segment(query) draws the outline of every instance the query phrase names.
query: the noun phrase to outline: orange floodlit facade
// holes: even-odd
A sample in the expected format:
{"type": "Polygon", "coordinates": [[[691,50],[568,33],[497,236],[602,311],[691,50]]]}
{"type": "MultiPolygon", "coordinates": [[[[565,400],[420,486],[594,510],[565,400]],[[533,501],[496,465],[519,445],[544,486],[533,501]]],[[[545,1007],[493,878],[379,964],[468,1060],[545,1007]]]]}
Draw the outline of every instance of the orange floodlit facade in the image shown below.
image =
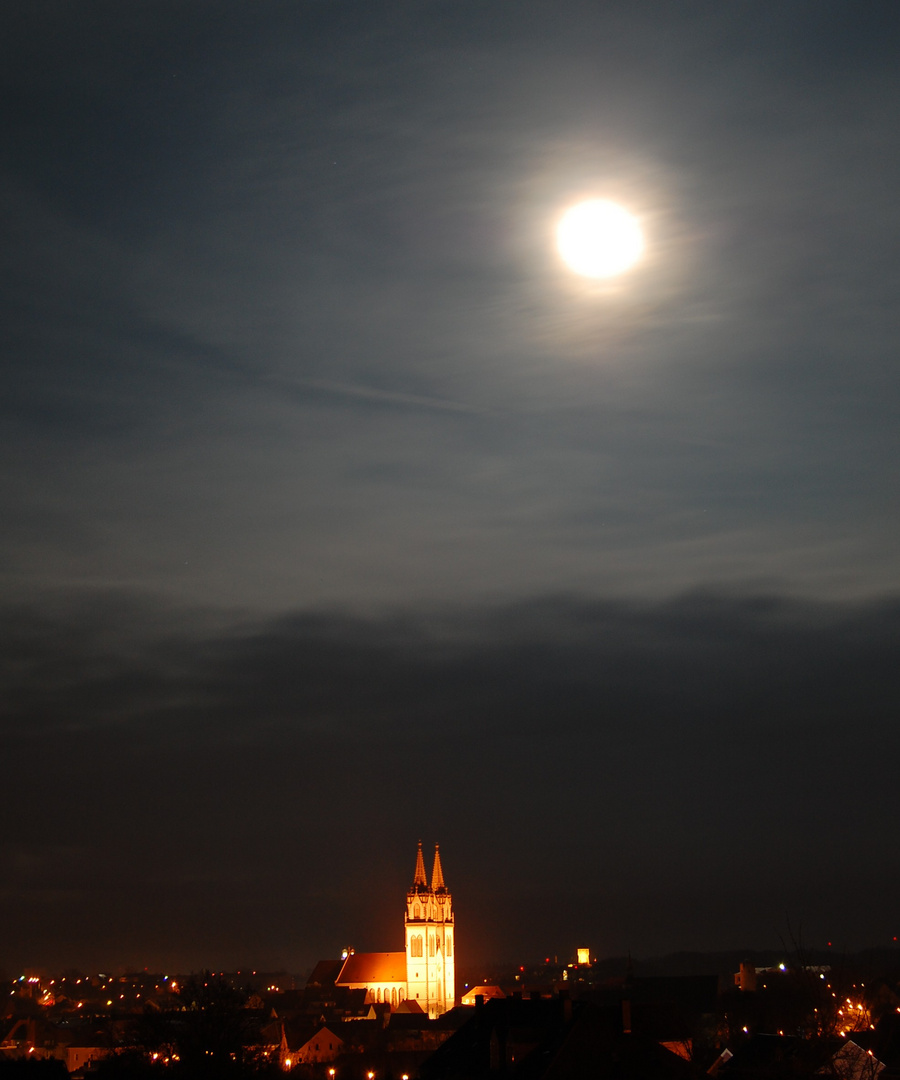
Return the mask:
{"type": "Polygon", "coordinates": [[[407,893],[405,916],[405,952],[371,953],[349,952],[336,981],[337,985],[367,990],[367,1000],[396,1007],[405,1000],[415,1001],[430,1018],[438,1017],[455,1005],[455,929],[451,895],[445,884],[439,850],[436,844],[431,884],[426,877],[421,841],[418,846],[413,884],[407,893]]]}
{"type": "Polygon", "coordinates": [[[431,1019],[453,1008],[455,1001],[455,930],[451,894],[445,885],[438,846],[436,844],[431,885],[426,881],[421,842],[418,847],[416,867],[413,886],[408,892],[405,920],[407,971],[407,995],[417,1001],[431,1019]]]}

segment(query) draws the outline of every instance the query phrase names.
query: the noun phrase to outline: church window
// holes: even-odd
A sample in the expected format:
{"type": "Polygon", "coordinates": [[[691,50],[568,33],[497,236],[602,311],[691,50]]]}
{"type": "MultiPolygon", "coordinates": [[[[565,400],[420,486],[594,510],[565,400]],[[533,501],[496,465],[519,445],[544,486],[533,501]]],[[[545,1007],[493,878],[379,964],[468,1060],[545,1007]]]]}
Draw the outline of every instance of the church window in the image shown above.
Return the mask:
{"type": "Polygon", "coordinates": [[[414,918],[419,919],[421,915],[420,905],[416,902],[414,909],[414,918]]]}
{"type": "Polygon", "coordinates": [[[391,1004],[393,1008],[396,1008],[398,1003],[397,998],[397,989],[392,987],[391,994],[391,1004]]]}
{"type": "Polygon", "coordinates": [[[405,997],[405,990],[401,987],[398,992],[398,1000],[401,1004],[405,997]]]}
{"type": "Polygon", "coordinates": [[[447,957],[452,956],[452,936],[448,935],[446,941],[446,953],[447,957]]]}
{"type": "Polygon", "coordinates": [[[429,955],[433,957],[435,954],[435,940],[434,935],[429,935],[429,955]]]}
{"type": "Polygon", "coordinates": [[[379,987],[377,991],[377,1002],[380,1003],[382,1002],[382,991],[380,987],[379,987]]]}

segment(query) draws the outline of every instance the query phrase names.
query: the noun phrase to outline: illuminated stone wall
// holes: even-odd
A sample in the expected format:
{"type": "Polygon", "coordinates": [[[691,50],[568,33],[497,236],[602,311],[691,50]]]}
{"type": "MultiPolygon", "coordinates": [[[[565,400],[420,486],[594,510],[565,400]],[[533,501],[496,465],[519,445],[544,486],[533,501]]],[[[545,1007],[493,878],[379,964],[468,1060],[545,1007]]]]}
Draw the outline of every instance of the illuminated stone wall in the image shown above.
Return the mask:
{"type": "Polygon", "coordinates": [[[416,1001],[430,1018],[437,1017],[455,1005],[455,930],[451,895],[444,885],[439,853],[436,847],[434,870],[430,887],[425,880],[420,843],[414,885],[408,892],[405,919],[405,941],[407,961],[407,997],[416,1001]]]}

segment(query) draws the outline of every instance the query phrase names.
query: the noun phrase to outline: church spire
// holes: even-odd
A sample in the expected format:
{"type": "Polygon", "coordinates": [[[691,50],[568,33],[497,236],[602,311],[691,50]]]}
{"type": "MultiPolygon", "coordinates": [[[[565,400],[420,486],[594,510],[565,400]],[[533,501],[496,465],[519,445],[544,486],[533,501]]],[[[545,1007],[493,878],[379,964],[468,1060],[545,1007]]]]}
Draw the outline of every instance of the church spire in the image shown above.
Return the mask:
{"type": "Polygon", "coordinates": [[[415,874],[414,878],[413,889],[417,890],[421,887],[427,890],[427,885],[421,839],[418,844],[415,874]]]}
{"type": "Polygon", "coordinates": [[[436,844],[433,870],[431,888],[433,892],[445,892],[446,890],[442,869],[439,851],[439,845],[436,844]]]}

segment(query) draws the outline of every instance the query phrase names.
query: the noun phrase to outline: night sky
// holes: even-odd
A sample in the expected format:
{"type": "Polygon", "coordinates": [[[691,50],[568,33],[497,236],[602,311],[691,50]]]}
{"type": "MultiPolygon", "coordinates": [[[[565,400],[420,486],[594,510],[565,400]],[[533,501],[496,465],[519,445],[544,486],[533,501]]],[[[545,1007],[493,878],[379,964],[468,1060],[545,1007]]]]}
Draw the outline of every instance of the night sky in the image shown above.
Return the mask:
{"type": "Polygon", "coordinates": [[[4,809],[0,832],[0,967],[305,967],[342,949],[398,949],[418,838],[440,850],[457,911],[460,965],[568,954],[585,943],[599,956],[776,945],[790,933],[837,950],[889,943],[900,930],[900,543],[900,302],[900,6],[890,3],[396,2],[49,2],[5,3],[0,34],[3,384],[0,721],[4,809]],[[640,219],[646,258],[618,278],[573,275],[555,251],[555,225],[566,208],[586,197],[614,199],[640,219]]]}

